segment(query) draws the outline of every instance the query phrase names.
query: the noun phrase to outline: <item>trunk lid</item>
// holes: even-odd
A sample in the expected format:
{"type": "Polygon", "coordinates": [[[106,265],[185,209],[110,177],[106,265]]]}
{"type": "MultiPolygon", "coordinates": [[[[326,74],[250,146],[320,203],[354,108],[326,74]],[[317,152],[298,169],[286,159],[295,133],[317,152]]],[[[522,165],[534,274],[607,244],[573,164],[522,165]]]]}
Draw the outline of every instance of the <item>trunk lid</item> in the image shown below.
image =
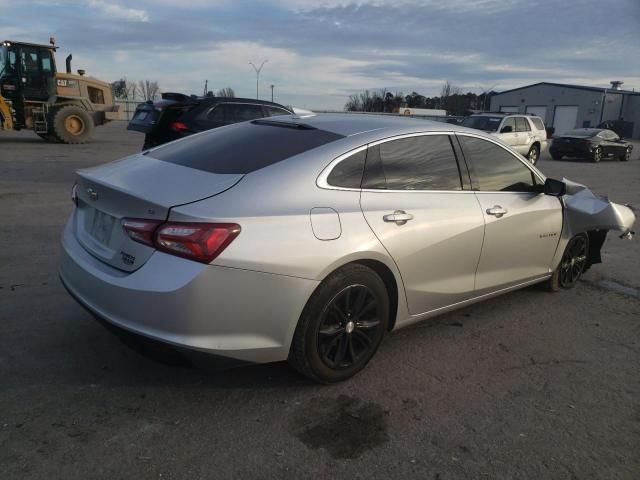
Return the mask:
{"type": "Polygon", "coordinates": [[[215,174],[155,159],[142,153],[119,161],[90,169],[77,171],[77,204],[74,231],[79,243],[91,254],[110,265],[127,272],[133,271],[142,266],[154,252],[154,248],[131,240],[120,224],[123,218],[142,218],[163,221],[167,219],[169,211],[172,207],[204,199],[228,190],[241,180],[243,174],[215,174]]]}
{"type": "Polygon", "coordinates": [[[169,122],[177,119],[184,113],[190,110],[196,103],[193,99],[179,99],[171,97],[154,102],[149,101],[138,105],[134,114],[126,129],[148,134],[163,128],[167,126],[169,122]]]}

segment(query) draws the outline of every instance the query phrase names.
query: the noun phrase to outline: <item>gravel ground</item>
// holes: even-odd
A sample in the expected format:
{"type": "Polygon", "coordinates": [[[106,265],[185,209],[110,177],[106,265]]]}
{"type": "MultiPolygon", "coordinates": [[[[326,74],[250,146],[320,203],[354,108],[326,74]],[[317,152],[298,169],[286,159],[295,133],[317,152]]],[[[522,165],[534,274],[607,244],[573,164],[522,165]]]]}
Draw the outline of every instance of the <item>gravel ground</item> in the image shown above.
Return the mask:
{"type": "MultiPolygon", "coordinates": [[[[139,150],[143,138],[117,122],[98,129],[95,140],[83,146],[48,145],[30,132],[0,134],[0,473],[1,479],[184,478],[283,478],[560,479],[635,479],[640,477],[640,244],[609,237],[603,249],[604,264],[593,267],[574,290],[553,294],[529,287],[390,334],[368,368],[352,380],[335,386],[315,386],[279,363],[224,371],[212,365],[191,366],[168,355],[144,355],[127,347],[83,310],[65,293],[56,275],[61,227],[72,209],[69,194],[75,169],[106,162],[139,150]]],[[[640,204],[640,148],[638,144],[632,162],[604,161],[600,164],[542,159],[539,166],[548,176],[571,178],[622,203],[640,204]]]]}

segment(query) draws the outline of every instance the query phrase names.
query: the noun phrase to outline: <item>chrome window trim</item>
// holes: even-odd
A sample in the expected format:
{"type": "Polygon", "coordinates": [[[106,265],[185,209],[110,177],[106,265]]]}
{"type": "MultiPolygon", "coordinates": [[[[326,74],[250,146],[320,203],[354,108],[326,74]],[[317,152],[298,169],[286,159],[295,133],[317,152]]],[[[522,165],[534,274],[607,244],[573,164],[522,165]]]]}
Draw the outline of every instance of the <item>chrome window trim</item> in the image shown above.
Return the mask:
{"type": "Polygon", "coordinates": [[[459,135],[477,138],[488,141],[502,148],[518,160],[535,175],[538,180],[543,184],[546,178],[523,157],[498,141],[488,137],[470,132],[442,131],[431,131],[429,132],[419,132],[392,136],[363,145],[342,154],[331,161],[321,172],[316,180],[316,185],[320,188],[330,190],[346,191],[377,192],[402,193],[475,193],[525,194],[533,192],[516,192],[494,191],[466,190],[403,190],[375,189],[355,188],[339,187],[328,184],[328,177],[335,166],[347,158],[368,148],[375,146],[391,141],[421,136],[434,135],[459,135]]]}

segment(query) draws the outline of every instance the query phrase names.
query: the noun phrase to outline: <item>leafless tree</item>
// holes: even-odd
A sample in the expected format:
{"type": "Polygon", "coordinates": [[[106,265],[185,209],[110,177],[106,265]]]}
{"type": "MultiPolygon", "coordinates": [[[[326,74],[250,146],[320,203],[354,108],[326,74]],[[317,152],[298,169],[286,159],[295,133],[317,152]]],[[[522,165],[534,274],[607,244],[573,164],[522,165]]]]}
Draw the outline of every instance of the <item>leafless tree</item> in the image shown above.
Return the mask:
{"type": "Polygon", "coordinates": [[[160,89],[157,81],[143,80],[138,81],[138,87],[139,93],[143,101],[153,100],[157,97],[160,92],[160,89]]]}
{"type": "Polygon", "coordinates": [[[233,89],[230,87],[226,87],[220,90],[219,89],[217,96],[220,97],[224,97],[231,98],[235,97],[235,93],[233,89]]]}
{"type": "Polygon", "coordinates": [[[138,96],[139,98],[140,93],[139,90],[138,85],[135,81],[133,82],[129,82],[125,80],[126,84],[125,91],[125,98],[128,100],[136,100],[138,96]]]}

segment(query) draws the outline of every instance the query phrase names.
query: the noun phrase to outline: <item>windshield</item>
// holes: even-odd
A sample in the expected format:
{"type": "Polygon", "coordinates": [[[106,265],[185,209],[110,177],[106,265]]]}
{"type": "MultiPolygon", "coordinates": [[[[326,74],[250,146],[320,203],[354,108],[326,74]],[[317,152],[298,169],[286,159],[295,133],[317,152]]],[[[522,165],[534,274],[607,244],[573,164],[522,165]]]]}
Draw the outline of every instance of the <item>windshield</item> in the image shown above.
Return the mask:
{"type": "Polygon", "coordinates": [[[498,128],[502,120],[502,117],[479,116],[475,117],[468,117],[462,121],[462,126],[466,127],[485,131],[492,132],[497,131],[498,128]]]}
{"type": "Polygon", "coordinates": [[[586,137],[591,137],[599,133],[599,131],[589,130],[579,129],[575,129],[577,130],[571,130],[564,133],[563,136],[583,137],[588,138],[586,137]]]}

